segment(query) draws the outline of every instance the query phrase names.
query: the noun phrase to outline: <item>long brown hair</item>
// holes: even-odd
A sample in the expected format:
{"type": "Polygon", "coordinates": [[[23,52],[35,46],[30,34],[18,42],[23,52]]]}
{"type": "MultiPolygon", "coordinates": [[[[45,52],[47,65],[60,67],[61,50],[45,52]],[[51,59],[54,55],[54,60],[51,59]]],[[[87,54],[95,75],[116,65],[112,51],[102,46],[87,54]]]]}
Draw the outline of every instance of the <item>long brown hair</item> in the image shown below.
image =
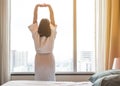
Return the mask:
{"type": "Polygon", "coordinates": [[[44,37],[49,37],[51,34],[50,23],[48,19],[44,18],[45,19],[42,19],[40,23],[38,28],[38,32],[40,36],[41,37],[46,36],[44,37]]]}

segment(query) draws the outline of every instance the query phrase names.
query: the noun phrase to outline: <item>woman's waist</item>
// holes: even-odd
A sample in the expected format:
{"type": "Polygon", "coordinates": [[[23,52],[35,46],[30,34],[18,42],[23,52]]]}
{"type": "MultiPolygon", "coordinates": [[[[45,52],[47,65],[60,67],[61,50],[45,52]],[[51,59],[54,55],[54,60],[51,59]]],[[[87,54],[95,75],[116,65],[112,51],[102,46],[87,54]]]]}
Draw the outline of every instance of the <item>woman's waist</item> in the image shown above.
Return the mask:
{"type": "Polygon", "coordinates": [[[38,47],[40,48],[36,48],[36,53],[52,53],[53,49],[52,47],[38,47]]]}
{"type": "Polygon", "coordinates": [[[46,54],[49,53],[47,54],[52,53],[52,49],[36,49],[36,53],[45,54],[46,54]]]}
{"type": "Polygon", "coordinates": [[[54,54],[51,52],[52,53],[47,52],[41,53],[43,52],[36,52],[36,54],[41,55],[54,54]]]}
{"type": "Polygon", "coordinates": [[[53,53],[36,53],[36,57],[53,57],[53,53]]]}

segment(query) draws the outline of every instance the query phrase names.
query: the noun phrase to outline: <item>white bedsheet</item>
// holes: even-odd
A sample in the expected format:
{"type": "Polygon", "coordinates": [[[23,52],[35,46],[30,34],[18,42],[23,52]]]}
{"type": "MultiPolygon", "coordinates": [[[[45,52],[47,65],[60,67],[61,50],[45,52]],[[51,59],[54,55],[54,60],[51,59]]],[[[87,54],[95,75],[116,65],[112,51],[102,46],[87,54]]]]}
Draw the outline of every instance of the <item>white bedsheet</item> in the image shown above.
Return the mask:
{"type": "Polygon", "coordinates": [[[58,81],[60,82],[46,81],[36,81],[28,80],[30,81],[24,80],[17,80],[19,81],[15,80],[17,81],[10,81],[2,85],[3,86],[92,86],[92,83],[90,82],[62,82],[58,81]]]}

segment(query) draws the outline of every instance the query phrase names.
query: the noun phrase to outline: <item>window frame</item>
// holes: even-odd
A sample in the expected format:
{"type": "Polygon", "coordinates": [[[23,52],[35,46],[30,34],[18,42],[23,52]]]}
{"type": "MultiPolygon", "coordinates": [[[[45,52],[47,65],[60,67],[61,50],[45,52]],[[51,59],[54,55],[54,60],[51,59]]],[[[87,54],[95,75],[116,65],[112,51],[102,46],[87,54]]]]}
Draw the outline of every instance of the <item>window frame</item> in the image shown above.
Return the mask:
{"type": "MultiPolygon", "coordinates": [[[[76,74],[81,75],[85,75],[83,74],[88,75],[86,74],[90,75],[88,74],[94,74],[94,72],[77,72],[77,18],[76,14],[77,16],[76,12],[77,14],[76,8],[77,10],[76,3],[77,5],[77,0],[73,0],[73,72],[56,72],[56,75],[62,75],[60,74],[67,75],[78,75],[76,74]]],[[[11,72],[11,75],[18,75],[22,74],[25,75],[23,74],[28,75],[26,74],[31,75],[35,74],[33,73],[35,72],[11,72]]],[[[96,16],[96,15],[95,14],[95,16],[96,16]]],[[[11,50],[10,51],[11,53],[11,50]]]]}

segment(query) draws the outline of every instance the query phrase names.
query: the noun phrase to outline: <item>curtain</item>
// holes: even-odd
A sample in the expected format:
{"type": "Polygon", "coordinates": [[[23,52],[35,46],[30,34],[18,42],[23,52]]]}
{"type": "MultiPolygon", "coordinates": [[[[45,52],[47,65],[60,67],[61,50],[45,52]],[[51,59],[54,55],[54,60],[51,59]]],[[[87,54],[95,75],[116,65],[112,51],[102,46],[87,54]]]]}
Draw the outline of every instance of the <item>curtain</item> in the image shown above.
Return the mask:
{"type": "Polygon", "coordinates": [[[11,1],[9,0],[0,0],[0,85],[6,82],[10,79],[9,66],[9,9],[8,11],[9,6],[8,1],[11,1]]]}
{"type": "Polygon", "coordinates": [[[95,37],[96,41],[95,45],[97,46],[95,46],[96,50],[96,72],[100,72],[105,70],[105,16],[106,12],[105,7],[105,0],[94,0],[96,1],[95,4],[96,5],[95,9],[96,7],[95,12],[95,21],[96,25],[95,23],[96,32],[95,30],[96,36],[95,37]]]}
{"type": "Polygon", "coordinates": [[[106,0],[106,6],[107,10],[106,13],[107,11],[106,16],[106,51],[105,49],[106,53],[105,58],[106,59],[105,62],[105,66],[106,70],[111,69],[113,64],[113,61],[115,57],[120,57],[120,0],[106,0]]]}

